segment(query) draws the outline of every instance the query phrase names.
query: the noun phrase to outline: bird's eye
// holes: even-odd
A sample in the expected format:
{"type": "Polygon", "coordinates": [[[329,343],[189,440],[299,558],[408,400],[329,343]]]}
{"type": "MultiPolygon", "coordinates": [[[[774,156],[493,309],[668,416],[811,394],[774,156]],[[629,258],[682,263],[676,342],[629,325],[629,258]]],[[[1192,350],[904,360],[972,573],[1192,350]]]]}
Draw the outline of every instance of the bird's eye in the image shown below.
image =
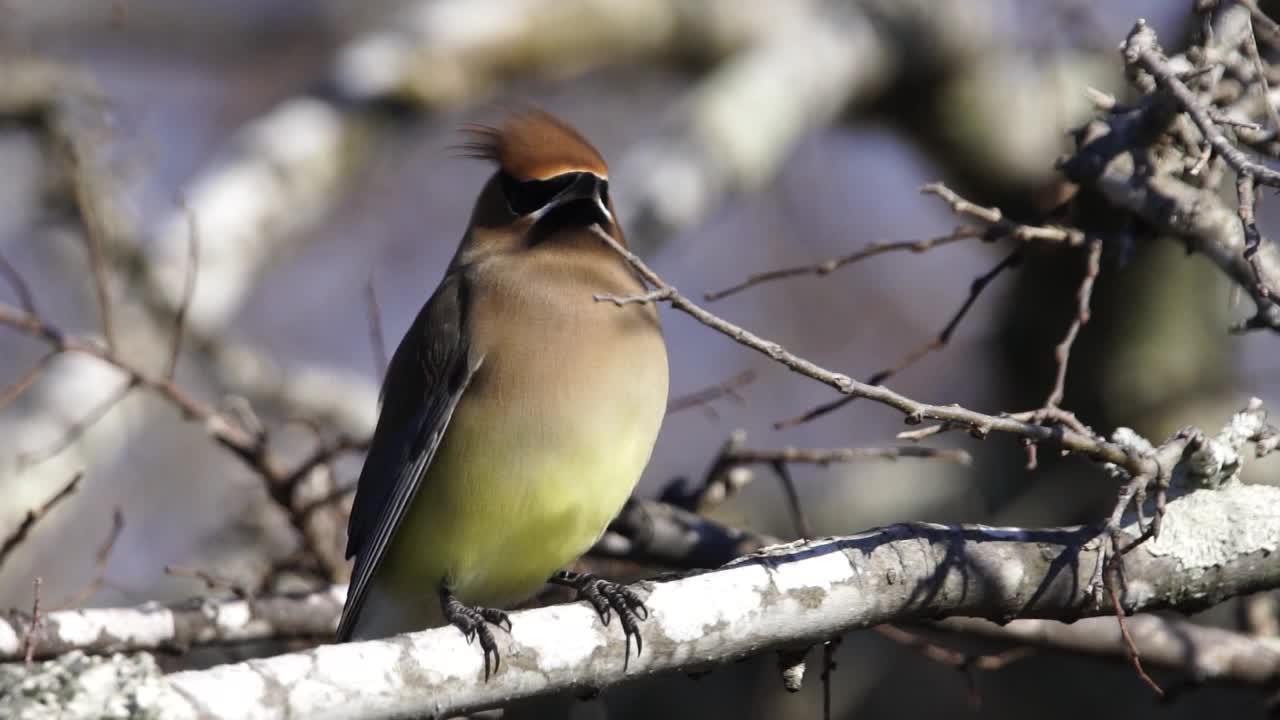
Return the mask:
{"type": "Polygon", "coordinates": [[[574,181],[574,174],[566,174],[543,180],[519,181],[502,172],[501,179],[502,189],[511,210],[517,215],[528,215],[546,206],[560,193],[569,187],[574,181]]]}

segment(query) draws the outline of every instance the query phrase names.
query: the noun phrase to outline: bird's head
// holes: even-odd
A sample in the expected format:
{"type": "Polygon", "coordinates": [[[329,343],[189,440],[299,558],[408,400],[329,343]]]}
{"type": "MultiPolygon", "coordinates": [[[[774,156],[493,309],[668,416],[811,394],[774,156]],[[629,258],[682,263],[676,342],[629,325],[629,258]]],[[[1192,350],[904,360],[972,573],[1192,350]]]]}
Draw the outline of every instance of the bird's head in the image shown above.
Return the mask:
{"type": "Polygon", "coordinates": [[[526,109],[510,113],[499,125],[470,125],[463,128],[470,141],[458,147],[465,155],[491,161],[498,167],[482,190],[472,215],[471,226],[476,241],[511,247],[533,247],[550,242],[577,242],[595,233],[605,233],[625,245],[609,193],[608,168],[600,153],[576,130],[553,115],[538,109],[526,109]]]}

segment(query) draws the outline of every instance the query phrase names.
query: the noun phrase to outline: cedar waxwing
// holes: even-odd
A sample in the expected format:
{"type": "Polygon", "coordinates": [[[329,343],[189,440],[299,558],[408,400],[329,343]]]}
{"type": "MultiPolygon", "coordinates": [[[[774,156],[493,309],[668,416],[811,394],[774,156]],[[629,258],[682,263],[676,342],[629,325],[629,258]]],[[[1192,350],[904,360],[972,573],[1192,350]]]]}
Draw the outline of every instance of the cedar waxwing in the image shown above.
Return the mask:
{"type": "Polygon", "coordinates": [[[600,239],[605,234],[626,245],[609,196],[607,166],[597,150],[575,130],[546,112],[530,110],[512,114],[498,127],[473,127],[466,154],[495,162],[498,168],[481,190],[467,230],[443,278],[394,353],[383,385],[381,413],[359,481],[349,522],[347,556],[356,560],[337,639],[368,639],[450,623],[481,643],[486,677],[499,661],[489,624],[510,627],[502,610],[530,597],[548,581],[576,588],[608,624],[611,609],[617,613],[629,646],[644,604],[626,588],[582,573],[558,572],[593,546],[629,496],[650,456],[668,400],[668,365],[657,313],[652,304],[596,302],[593,294],[644,294],[645,286],[622,257],[600,239]]]}

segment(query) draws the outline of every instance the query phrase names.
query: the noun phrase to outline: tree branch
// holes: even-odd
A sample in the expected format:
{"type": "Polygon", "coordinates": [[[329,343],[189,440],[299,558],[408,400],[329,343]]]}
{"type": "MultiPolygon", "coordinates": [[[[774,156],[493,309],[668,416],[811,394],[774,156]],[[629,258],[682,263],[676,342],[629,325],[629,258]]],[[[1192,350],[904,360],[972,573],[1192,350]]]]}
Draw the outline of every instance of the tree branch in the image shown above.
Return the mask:
{"type": "MultiPolygon", "coordinates": [[[[444,716],[505,704],[520,698],[568,690],[589,691],[660,672],[698,670],[771,649],[818,643],[854,630],[888,622],[905,622],[951,616],[1066,619],[1110,614],[1110,604],[1088,590],[1094,564],[1104,545],[1093,530],[1078,528],[1035,530],[913,523],[895,525],[858,535],[779,545],[740,559],[721,569],[666,582],[639,584],[650,610],[643,653],[624,670],[622,636],[603,625],[588,604],[576,603],[514,613],[512,634],[498,637],[504,660],[502,670],[484,683],[481,656],[454,628],[436,629],[383,640],[322,647],[267,659],[151,678],[129,696],[141,710],[171,718],[316,717],[373,718],[425,715],[444,716]]],[[[1280,488],[1234,483],[1222,489],[1197,491],[1169,502],[1164,533],[1128,554],[1122,600],[1125,612],[1170,608],[1190,613],[1234,596],[1280,586],[1280,488]]],[[[1122,532],[1133,538],[1141,530],[1130,523],[1122,532]]]]}

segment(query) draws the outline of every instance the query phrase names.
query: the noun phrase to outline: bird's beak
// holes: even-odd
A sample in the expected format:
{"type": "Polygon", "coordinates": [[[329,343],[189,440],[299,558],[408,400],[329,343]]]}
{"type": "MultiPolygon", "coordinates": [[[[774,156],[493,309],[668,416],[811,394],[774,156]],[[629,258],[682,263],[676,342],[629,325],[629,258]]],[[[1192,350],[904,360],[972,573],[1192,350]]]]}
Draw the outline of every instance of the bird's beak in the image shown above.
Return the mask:
{"type": "Polygon", "coordinates": [[[607,186],[607,181],[590,172],[582,172],[573,183],[554,197],[549,203],[534,214],[535,222],[548,213],[560,207],[579,202],[589,204],[599,223],[603,226],[614,224],[614,218],[605,201],[607,186]]]}

